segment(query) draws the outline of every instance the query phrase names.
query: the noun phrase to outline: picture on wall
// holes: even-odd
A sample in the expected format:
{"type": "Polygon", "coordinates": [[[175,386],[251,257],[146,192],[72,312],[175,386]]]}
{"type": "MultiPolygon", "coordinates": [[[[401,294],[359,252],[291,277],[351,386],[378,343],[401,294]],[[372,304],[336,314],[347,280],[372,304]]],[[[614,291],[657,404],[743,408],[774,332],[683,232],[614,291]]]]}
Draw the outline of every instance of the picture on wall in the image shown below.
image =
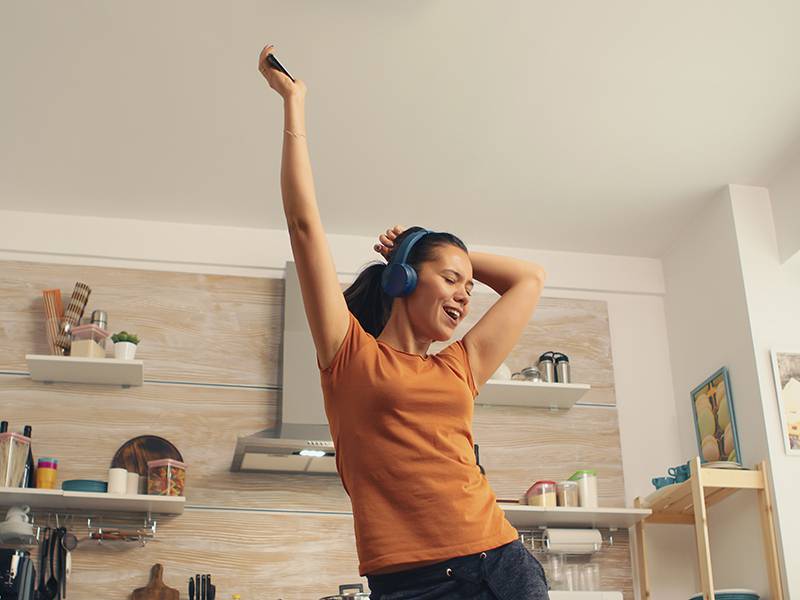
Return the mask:
{"type": "Polygon", "coordinates": [[[772,350],[773,369],[784,441],[787,454],[793,454],[800,455],[800,352],[782,352],[772,350]]]}
{"type": "Polygon", "coordinates": [[[742,462],[728,371],[726,367],[722,367],[692,391],[691,395],[694,419],[700,457],[702,463],[711,463],[721,461],[734,462],[741,466],[742,462]]]}

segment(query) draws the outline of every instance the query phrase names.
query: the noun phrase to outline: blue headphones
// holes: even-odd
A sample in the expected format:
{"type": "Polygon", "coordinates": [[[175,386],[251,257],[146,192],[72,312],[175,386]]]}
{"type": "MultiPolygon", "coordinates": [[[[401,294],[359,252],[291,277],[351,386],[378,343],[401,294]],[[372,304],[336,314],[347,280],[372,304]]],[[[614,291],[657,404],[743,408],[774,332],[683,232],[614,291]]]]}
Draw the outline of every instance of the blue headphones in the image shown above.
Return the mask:
{"type": "Polygon", "coordinates": [[[382,277],[382,290],[391,297],[407,296],[413,292],[417,284],[418,276],[414,268],[406,262],[412,248],[421,238],[432,232],[424,229],[410,234],[395,251],[391,259],[384,270],[382,277]]]}

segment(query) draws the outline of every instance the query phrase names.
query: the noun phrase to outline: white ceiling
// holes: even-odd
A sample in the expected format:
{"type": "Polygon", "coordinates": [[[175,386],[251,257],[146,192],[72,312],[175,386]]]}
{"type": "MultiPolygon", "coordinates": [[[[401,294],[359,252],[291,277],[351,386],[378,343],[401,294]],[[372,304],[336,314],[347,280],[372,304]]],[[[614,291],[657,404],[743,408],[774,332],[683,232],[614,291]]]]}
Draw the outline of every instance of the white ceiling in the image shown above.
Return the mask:
{"type": "Polygon", "coordinates": [[[369,235],[397,222],[453,231],[472,243],[659,257],[678,230],[712,194],[728,183],[764,185],[800,134],[800,2],[739,0],[556,2],[521,0],[340,0],[119,2],[43,0],[0,3],[0,205],[2,209],[279,228],[284,226],[279,187],[283,105],[256,70],[259,50],[270,41],[287,69],[308,84],[308,133],[318,199],[328,232],[369,235]]]}

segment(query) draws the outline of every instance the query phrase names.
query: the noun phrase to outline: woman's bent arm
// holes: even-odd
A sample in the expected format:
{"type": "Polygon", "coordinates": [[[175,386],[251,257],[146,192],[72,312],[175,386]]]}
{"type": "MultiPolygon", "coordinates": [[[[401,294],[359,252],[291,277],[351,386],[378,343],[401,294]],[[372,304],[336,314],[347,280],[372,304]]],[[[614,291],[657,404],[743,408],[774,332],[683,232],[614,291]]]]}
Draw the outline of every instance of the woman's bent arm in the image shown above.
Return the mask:
{"type": "Polygon", "coordinates": [[[478,388],[486,382],[514,347],[538,303],[546,276],[544,269],[535,263],[507,257],[483,253],[470,252],[474,278],[488,285],[502,296],[463,338],[475,382],[478,388]]]}

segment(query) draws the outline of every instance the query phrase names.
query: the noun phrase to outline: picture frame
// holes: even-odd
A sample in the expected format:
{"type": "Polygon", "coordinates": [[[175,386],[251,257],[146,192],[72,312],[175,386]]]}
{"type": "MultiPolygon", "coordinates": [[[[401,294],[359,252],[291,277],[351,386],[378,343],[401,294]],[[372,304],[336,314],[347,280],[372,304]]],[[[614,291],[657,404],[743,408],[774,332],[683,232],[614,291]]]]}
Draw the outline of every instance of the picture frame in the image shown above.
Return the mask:
{"type": "Polygon", "coordinates": [[[702,463],[732,462],[742,466],[742,460],[728,369],[724,365],[691,391],[692,409],[700,459],[702,463]]]}
{"type": "Polygon", "coordinates": [[[774,379],[786,455],[800,455],[800,350],[793,351],[771,350],[774,379]]]}

